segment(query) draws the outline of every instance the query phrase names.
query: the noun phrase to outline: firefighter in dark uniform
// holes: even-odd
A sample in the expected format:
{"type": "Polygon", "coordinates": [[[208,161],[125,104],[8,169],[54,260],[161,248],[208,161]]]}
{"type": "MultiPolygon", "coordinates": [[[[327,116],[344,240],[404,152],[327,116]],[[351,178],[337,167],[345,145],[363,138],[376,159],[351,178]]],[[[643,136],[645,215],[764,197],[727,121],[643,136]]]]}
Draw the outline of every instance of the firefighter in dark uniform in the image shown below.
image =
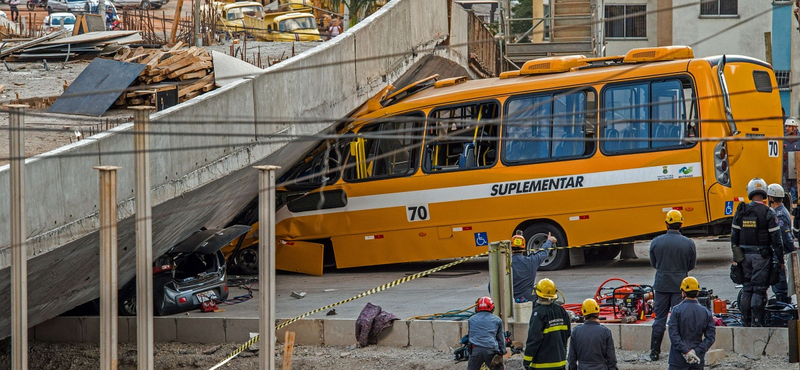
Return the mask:
{"type": "Polygon", "coordinates": [[[671,344],[669,358],[669,370],[702,370],[704,366],[704,358],[706,353],[715,342],[715,323],[711,312],[699,303],[696,299],[700,289],[698,281],[693,277],[686,277],[681,283],[681,289],[685,298],[682,302],[674,307],[670,316],[668,325],[671,344]]]}
{"type": "Polygon", "coordinates": [[[667,232],[653,239],[651,243],[649,255],[651,264],[656,270],[653,286],[654,292],[654,309],[656,317],[652,325],[650,359],[656,362],[659,358],[668,315],[671,309],[681,301],[680,283],[682,279],[688,276],[688,272],[695,268],[696,260],[696,248],[694,242],[680,233],[680,229],[684,220],[682,214],[677,210],[671,210],[667,213],[665,221],[667,232]]]}
{"type": "Polygon", "coordinates": [[[575,327],[572,331],[570,341],[568,359],[568,370],[617,370],[617,364],[613,338],[610,330],[599,323],[598,317],[600,309],[598,304],[594,299],[590,298],[584,301],[581,309],[585,320],[585,324],[575,327]]]}
{"type": "Polygon", "coordinates": [[[513,292],[516,303],[532,302],[536,300],[533,293],[538,269],[545,260],[557,241],[557,239],[548,233],[547,239],[538,251],[527,251],[525,247],[525,241],[518,230],[517,234],[512,239],[512,248],[514,252],[512,256],[513,292]]]}
{"type": "MultiPolygon", "coordinates": [[[[788,211],[784,205],[783,201],[787,196],[784,191],[783,187],[778,183],[768,185],[767,193],[769,206],[775,211],[780,229],[780,233],[784,250],[784,254],[789,254],[795,250],[794,241],[794,237],[792,233],[792,218],[788,211]]],[[[772,290],[776,297],[777,301],[792,304],[791,297],[788,296],[788,286],[785,269],[780,270],[780,278],[778,283],[772,286],[772,290]]]]}
{"type": "Polygon", "coordinates": [[[731,235],[731,245],[734,263],[741,264],[744,274],[744,282],[741,296],[740,309],[744,326],[763,326],[764,314],[771,264],[775,264],[777,268],[784,269],[783,258],[783,246],[776,214],[772,209],[763,203],[767,196],[767,185],[765,181],[759,178],[754,178],[747,185],[748,196],[752,202],[746,204],[740,203],[733,217],[731,235]]]}
{"type": "Polygon", "coordinates": [[[501,370],[503,366],[493,368],[492,363],[495,356],[500,356],[499,361],[494,361],[502,364],[502,356],[506,353],[504,332],[502,320],[493,314],[494,304],[490,297],[480,297],[476,303],[476,314],[470,317],[468,321],[468,338],[470,346],[470,354],[468,364],[468,370],[480,370],[483,364],[493,370],[501,370]]]}
{"type": "Polygon", "coordinates": [[[556,287],[551,279],[540,279],[535,288],[537,296],[537,304],[533,311],[530,319],[527,340],[523,358],[523,368],[528,369],[565,369],[566,363],[566,352],[567,341],[570,335],[570,318],[565,309],[556,303],[557,293],[556,287]]]}

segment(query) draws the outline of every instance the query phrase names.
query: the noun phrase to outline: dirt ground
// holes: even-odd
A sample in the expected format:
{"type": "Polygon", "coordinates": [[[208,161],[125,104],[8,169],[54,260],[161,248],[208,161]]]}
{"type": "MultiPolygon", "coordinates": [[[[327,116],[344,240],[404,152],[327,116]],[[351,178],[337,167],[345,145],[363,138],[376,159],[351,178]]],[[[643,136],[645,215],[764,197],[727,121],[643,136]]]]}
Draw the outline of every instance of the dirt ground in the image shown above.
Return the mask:
{"type": "MultiPolygon", "coordinates": [[[[371,346],[365,348],[345,347],[296,346],[293,351],[292,368],[297,370],[318,369],[341,370],[404,369],[431,370],[466,370],[466,362],[455,362],[451,352],[443,352],[430,349],[408,348],[395,348],[371,346]]],[[[29,368],[43,370],[66,370],[95,369],[99,367],[99,348],[96,344],[30,342],[29,368]]],[[[224,358],[236,345],[157,343],[155,351],[155,369],[208,369],[224,358]]],[[[748,358],[735,354],[730,354],[721,362],[706,367],[723,370],[743,369],[764,370],[783,370],[791,366],[786,356],[768,356],[748,358]]],[[[649,361],[645,352],[617,350],[618,366],[621,370],[646,369],[665,369],[669,366],[666,358],[654,363],[649,361]]],[[[220,369],[229,370],[246,370],[258,368],[258,352],[245,351],[220,369]]],[[[119,370],[136,369],[136,344],[121,344],[119,348],[119,370]]],[[[8,369],[10,365],[10,343],[5,339],[0,350],[0,369],[8,369]]],[[[506,363],[507,370],[522,369],[522,359],[520,354],[511,357],[506,363]]],[[[282,366],[282,345],[278,345],[276,360],[278,369],[282,366]]]]}

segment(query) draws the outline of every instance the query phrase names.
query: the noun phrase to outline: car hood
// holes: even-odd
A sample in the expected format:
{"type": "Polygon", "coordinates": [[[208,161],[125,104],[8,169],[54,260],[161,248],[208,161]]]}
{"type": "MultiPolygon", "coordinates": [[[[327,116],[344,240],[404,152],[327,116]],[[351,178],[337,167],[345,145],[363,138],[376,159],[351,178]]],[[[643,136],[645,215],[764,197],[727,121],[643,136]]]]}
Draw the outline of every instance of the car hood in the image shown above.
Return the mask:
{"type": "Polygon", "coordinates": [[[211,254],[215,253],[235,239],[251,230],[251,226],[241,225],[236,225],[221,229],[211,229],[199,231],[195,233],[183,241],[171,248],[167,253],[190,253],[211,254]]]}

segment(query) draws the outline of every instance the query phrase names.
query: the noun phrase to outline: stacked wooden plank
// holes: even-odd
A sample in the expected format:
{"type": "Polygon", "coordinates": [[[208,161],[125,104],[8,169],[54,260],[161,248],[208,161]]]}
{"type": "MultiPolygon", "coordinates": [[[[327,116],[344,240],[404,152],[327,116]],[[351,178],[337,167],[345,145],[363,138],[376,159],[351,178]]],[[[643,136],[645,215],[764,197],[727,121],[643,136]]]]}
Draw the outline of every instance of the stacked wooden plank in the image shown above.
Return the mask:
{"type": "Polygon", "coordinates": [[[177,89],[179,102],[193,98],[205,92],[210,91],[215,87],[212,58],[210,52],[201,47],[181,48],[182,43],[180,42],[170,49],[129,49],[117,54],[113,59],[125,62],[145,64],[146,68],[127,92],[121,95],[114,104],[120,106],[151,104],[155,104],[155,93],[163,90],[177,89]]]}
{"type": "Polygon", "coordinates": [[[60,30],[49,35],[8,48],[0,51],[0,58],[5,58],[6,61],[56,60],[77,59],[82,58],[87,59],[102,55],[111,54],[124,47],[123,45],[136,43],[142,40],[138,31],[104,31],[92,32],[64,38],[58,38],[65,34],[66,30],[60,30]]]}

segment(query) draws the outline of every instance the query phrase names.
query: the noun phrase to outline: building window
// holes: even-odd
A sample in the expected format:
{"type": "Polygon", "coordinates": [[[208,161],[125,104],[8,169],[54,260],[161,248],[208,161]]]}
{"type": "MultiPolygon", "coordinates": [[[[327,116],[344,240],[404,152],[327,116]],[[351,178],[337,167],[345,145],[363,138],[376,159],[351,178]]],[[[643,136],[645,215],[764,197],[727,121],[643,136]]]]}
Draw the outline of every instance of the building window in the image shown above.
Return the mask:
{"type": "Polygon", "coordinates": [[[646,5],[605,5],[605,37],[612,38],[647,38],[646,9],[646,5]]]}
{"type": "Polygon", "coordinates": [[[791,91],[791,70],[775,70],[775,76],[777,81],[778,89],[782,91],[791,91]]]}
{"type": "Polygon", "coordinates": [[[738,0],[712,0],[710,1],[705,1],[701,2],[701,7],[700,16],[733,16],[738,15],[738,0]]]}

